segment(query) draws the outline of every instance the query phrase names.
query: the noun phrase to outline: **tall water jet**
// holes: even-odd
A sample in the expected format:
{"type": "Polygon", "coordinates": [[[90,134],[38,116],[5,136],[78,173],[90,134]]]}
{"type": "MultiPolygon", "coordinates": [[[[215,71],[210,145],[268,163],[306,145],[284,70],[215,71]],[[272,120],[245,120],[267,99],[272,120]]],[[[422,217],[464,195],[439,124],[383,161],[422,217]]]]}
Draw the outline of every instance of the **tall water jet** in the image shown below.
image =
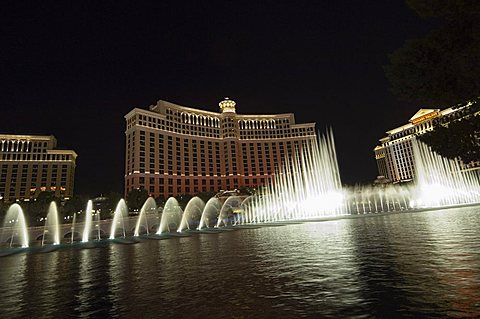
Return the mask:
{"type": "Polygon", "coordinates": [[[12,204],[7,211],[3,226],[2,235],[2,242],[5,242],[6,236],[10,236],[7,239],[10,247],[17,243],[16,239],[18,238],[18,243],[21,247],[25,248],[29,247],[29,240],[26,222],[25,218],[24,213],[20,205],[16,204],[12,204]]]}
{"type": "Polygon", "coordinates": [[[92,200],[89,200],[87,204],[87,207],[85,213],[85,220],[83,233],[82,240],[84,243],[89,241],[90,233],[91,235],[92,223],[92,216],[93,204],[92,200]]]}
{"type": "Polygon", "coordinates": [[[181,222],[179,227],[177,231],[181,232],[186,229],[191,229],[192,226],[199,226],[191,224],[198,222],[199,223],[202,216],[202,213],[205,207],[205,203],[200,198],[196,196],[190,199],[185,208],[181,222]]]}
{"type": "Polygon", "coordinates": [[[384,213],[394,210],[402,210],[400,211],[411,209],[409,204],[414,190],[414,185],[394,185],[388,184],[375,186],[367,185],[357,185],[352,188],[345,188],[345,197],[349,213],[354,214],[384,213]]]}
{"type": "Polygon", "coordinates": [[[177,230],[180,225],[182,218],[183,212],[178,202],[174,197],[170,197],[165,204],[162,214],[160,224],[156,234],[158,235],[167,232],[171,232],[171,226],[175,227],[177,230]]]}
{"type": "Polygon", "coordinates": [[[139,236],[140,234],[140,227],[144,227],[148,236],[149,232],[148,219],[149,215],[155,214],[156,216],[157,210],[157,206],[155,200],[151,197],[149,197],[145,202],[142,207],[139,214],[134,232],[134,236],[139,236]]]}
{"type": "Polygon", "coordinates": [[[110,239],[114,239],[116,235],[117,228],[120,227],[122,228],[122,234],[124,238],[126,237],[125,224],[124,219],[128,214],[128,209],[124,199],[121,199],[118,203],[115,210],[110,232],[110,239]]]}
{"type": "MultiPolygon", "coordinates": [[[[356,186],[352,188],[342,188],[339,175],[334,146],[333,135],[330,131],[318,139],[296,144],[288,153],[283,164],[276,168],[275,174],[271,182],[259,190],[256,195],[243,206],[242,219],[249,223],[318,218],[348,214],[382,213],[420,208],[443,207],[453,205],[480,203],[480,177],[478,172],[463,170],[458,160],[450,160],[442,157],[435,153],[425,145],[415,140],[412,143],[415,161],[415,182],[405,185],[356,186]]],[[[225,219],[221,212],[217,226],[225,219]]]]}
{"type": "Polygon", "coordinates": [[[42,238],[42,247],[46,241],[54,244],[55,245],[60,245],[60,229],[58,211],[57,207],[56,202],[52,201],[49,206],[48,212],[46,217],[43,235],[42,238]]]}
{"type": "Polygon", "coordinates": [[[268,185],[259,191],[245,208],[250,213],[255,214],[250,218],[251,222],[270,222],[293,219],[305,219],[330,216],[342,215],[347,213],[344,195],[340,179],[334,144],[333,133],[330,131],[317,139],[313,139],[299,143],[294,143],[292,149],[287,149],[288,153],[284,161],[276,170],[274,177],[268,185]]]}
{"type": "Polygon", "coordinates": [[[472,170],[463,170],[458,160],[453,160],[445,158],[432,151],[428,146],[418,141],[414,140],[412,144],[414,153],[416,177],[415,181],[417,189],[412,205],[416,207],[436,207],[480,202],[480,177],[478,173],[472,170]]]}
{"type": "Polygon", "coordinates": [[[100,224],[101,218],[100,218],[101,216],[99,211],[97,209],[95,216],[96,216],[96,220],[97,236],[97,240],[101,240],[101,231],[100,224]]]}
{"type": "Polygon", "coordinates": [[[240,205],[239,214],[238,218],[236,221],[236,223],[244,224],[250,222],[250,213],[248,210],[249,205],[250,207],[250,202],[253,200],[254,196],[250,195],[243,200],[240,205]]]}
{"type": "Polygon", "coordinates": [[[75,228],[76,220],[77,213],[75,213],[74,212],[73,217],[72,223],[70,228],[71,232],[71,243],[75,242],[74,241],[75,228]]]}
{"type": "Polygon", "coordinates": [[[218,219],[219,214],[221,207],[221,203],[219,199],[215,197],[213,197],[209,199],[205,205],[200,221],[198,228],[200,230],[204,228],[209,228],[214,226],[213,222],[214,223],[216,223],[218,219]]]}

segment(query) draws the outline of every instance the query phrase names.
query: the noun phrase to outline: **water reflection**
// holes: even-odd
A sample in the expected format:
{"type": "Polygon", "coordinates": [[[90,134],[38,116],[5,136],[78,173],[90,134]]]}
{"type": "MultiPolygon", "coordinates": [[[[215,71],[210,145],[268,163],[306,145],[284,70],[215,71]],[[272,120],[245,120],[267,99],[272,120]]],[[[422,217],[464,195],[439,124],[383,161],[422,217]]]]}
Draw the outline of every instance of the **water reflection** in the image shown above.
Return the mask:
{"type": "Polygon", "coordinates": [[[58,267],[59,257],[58,252],[54,252],[46,254],[27,255],[25,270],[25,276],[27,283],[22,292],[22,299],[28,301],[35,300],[37,306],[34,308],[28,307],[24,307],[24,316],[32,318],[35,317],[52,317],[57,314],[56,303],[59,293],[57,287],[59,284],[59,271],[58,267]]]}
{"type": "Polygon", "coordinates": [[[1,259],[0,280],[1,285],[0,294],[0,305],[3,313],[16,314],[16,316],[21,316],[28,300],[22,298],[24,292],[27,286],[26,275],[26,268],[27,255],[23,254],[6,257],[1,259]]]}
{"type": "Polygon", "coordinates": [[[447,314],[452,317],[461,318],[476,318],[480,317],[480,244],[478,240],[478,235],[480,232],[480,225],[474,215],[469,215],[458,218],[461,210],[448,210],[437,212],[443,215],[442,218],[435,218],[434,214],[430,214],[426,225],[430,230],[431,236],[430,243],[437,256],[436,276],[441,284],[445,286],[445,292],[443,298],[447,305],[447,314]]]}
{"type": "MultiPolygon", "coordinates": [[[[332,315],[339,313],[340,309],[353,313],[355,305],[360,298],[357,275],[358,273],[357,266],[353,258],[351,237],[344,221],[332,221],[323,223],[313,223],[293,226],[283,229],[279,232],[275,230],[276,236],[267,236],[272,239],[265,248],[261,255],[269,265],[264,270],[263,276],[271,277],[275,285],[275,289],[269,292],[265,297],[278,300],[282,309],[286,308],[293,313],[297,312],[301,316],[306,308],[311,312],[315,312],[332,315]],[[284,233],[289,239],[289,245],[279,245],[284,239],[284,233]],[[299,295],[297,291],[303,291],[306,295],[299,295]],[[289,303],[290,299],[295,300],[296,304],[289,303]],[[292,252],[291,247],[295,245],[296,249],[292,252]]],[[[266,240],[260,236],[259,241],[266,240]]]]}
{"type": "Polygon", "coordinates": [[[65,249],[45,254],[22,254],[1,258],[0,284],[0,307],[11,317],[175,317],[187,318],[210,317],[223,318],[372,317],[480,317],[480,216],[474,208],[420,213],[410,213],[253,229],[246,229],[162,240],[146,240],[134,245],[113,244],[91,249],[65,249]]]}
{"type": "Polygon", "coordinates": [[[133,267],[133,263],[135,260],[135,256],[133,247],[114,244],[114,245],[109,246],[108,261],[108,294],[107,296],[112,307],[109,311],[109,316],[113,317],[117,316],[122,318],[128,312],[129,304],[128,300],[130,296],[130,292],[132,291],[132,284],[134,281],[131,276],[134,272],[133,267]]]}
{"type": "Polygon", "coordinates": [[[108,262],[106,251],[107,248],[98,248],[94,249],[82,249],[78,251],[80,267],[78,270],[79,275],[78,280],[79,289],[74,297],[78,305],[74,308],[75,312],[91,317],[107,317],[112,306],[112,304],[108,298],[108,279],[105,275],[105,268],[108,262]]]}

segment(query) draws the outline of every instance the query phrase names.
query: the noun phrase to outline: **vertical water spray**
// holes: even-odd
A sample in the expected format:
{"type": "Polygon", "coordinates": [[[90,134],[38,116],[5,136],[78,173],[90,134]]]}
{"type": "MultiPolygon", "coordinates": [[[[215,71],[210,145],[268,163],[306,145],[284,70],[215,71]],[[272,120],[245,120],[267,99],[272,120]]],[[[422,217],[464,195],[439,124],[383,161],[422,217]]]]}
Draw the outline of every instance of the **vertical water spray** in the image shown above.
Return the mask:
{"type": "Polygon", "coordinates": [[[55,245],[60,245],[60,227],[59,222],[58,209],[56,204],[53,200],[49,206],[49,207],[45,222],[44,231],[42,238],[42,247],[44,244],[47,237],[48,241],[55,245]]]}
{"type": "Polygon", "coordinates": [[[82,240],[84,243],[89,241],[89,237],[91,232],[92,224],[92,216],[93,204],[92,200],[89,200],[87,204],[87,207],[85,213],[85,220],[83,233],[82,240]]]}
{"type": "Polygon", "coordinates": [[[245,210],[254,214],[250,220],[257,222],[272,222],[291,219],[308,219],[329,216],[343,215],[347,213],[339,172],[334,145],[333,133],[329,131],[317,139],[293,143],[292,148],[287,150],[287,155],[284,162],[277,168],[272,180],[268,185],[258,192],[254,199],[245,206],[245,210]]]}
{"type": "Polygon", "coordinates": [[[101,231],[100,224],[101,218],[100,213],[97,209],[96,214],[96,220],[97,236],[97,240],[101,240],[101,231]]]}
{"type": "Polygon", "coordinates": [[[73,216],[72,224],[70,229],[71,231],[71,243],[75,242],[74,241],[75,228],[76,220],[77,213],[74,213],[73,216]]]}
{"type": "Polygon", "coordinates": [[[428,146],[418,141],[414,140],[412,144],[414,153],[416,176],[416,192],[411,206],[418,207],[436,207],[480,202],[480,176],[476,171],[470,170],[463,170],[458,160],[453,160],[445,158],[432,151],[428,146]]]}

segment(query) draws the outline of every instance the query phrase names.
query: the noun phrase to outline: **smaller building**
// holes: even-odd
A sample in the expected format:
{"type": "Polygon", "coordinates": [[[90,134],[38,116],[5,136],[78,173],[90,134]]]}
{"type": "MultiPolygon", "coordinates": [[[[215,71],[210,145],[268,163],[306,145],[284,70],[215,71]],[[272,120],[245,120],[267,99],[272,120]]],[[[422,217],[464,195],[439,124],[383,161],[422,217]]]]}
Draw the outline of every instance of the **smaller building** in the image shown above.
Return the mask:
{"type": "MultiPolygon", "coordinates": [[[[386,136],[380,139],[380,144],[374,149],[375,157],[377,163],[379,175],[383,176],[391,183],[409,182],[414,179],[415,173],[414,158],[412,142],[417,136],[432,130],[436,124],[446,123],[465,116],[466,109],[470,104],[460,107],[453,107],[442,110],[438,109],[421,109],[409,119],[408,123],[399,127],[393,129],[386,132],[386,136]]],[[[461,164],[466,169],[478,168],[479,163],[461,164]]]]}
{"type": "Polygon", "coordinates": [[[55,149],[57,145],[57,139],[53,136],[17,135],[12,135],[0,134],[0,200],[7,202],[13,202],[19,200],[29,200],[35,198],[43,191],[49,191],[54,193],[58,197],[67,199],[73,196],[74,180],[77,153],[72,150],[61,150],[55,149]]]}

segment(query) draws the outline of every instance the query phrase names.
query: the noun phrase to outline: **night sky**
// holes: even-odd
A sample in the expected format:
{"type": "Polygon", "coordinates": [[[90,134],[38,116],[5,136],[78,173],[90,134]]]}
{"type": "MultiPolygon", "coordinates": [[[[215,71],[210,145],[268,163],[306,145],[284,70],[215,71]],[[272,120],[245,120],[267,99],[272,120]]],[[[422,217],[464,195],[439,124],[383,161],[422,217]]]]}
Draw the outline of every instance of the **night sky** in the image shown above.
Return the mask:
{"type": "Polygon", "coordinates": [[[341,175],[343,183],[371,182],[377,175],[373,149],[386,130],[404,124],[421,106],[399,101],[389,93],[382,67],[387,63],[387,54],[402,46],[406,39],[420,37],[430,29],[430,22],[421,20],[401,1],[260,1],[254,4],[246,4],[241,1],[175,1],[171,3],[156,1],[151,5],[135,1],[72,1],[2,2],[0,13],[0,133],[56,135],[59,148],[72,149],[78,153],[75,192],[92,196],[111,191],[123,192],[125,114],[135,107],[146,108],[160,99],[186,106],[213,111],[218,111],[218,102],[227,96],[237,102],[237,113],[295,113],[297,123],[316,121],[319,131],[329,126],[334,129],[341,175]]]}

